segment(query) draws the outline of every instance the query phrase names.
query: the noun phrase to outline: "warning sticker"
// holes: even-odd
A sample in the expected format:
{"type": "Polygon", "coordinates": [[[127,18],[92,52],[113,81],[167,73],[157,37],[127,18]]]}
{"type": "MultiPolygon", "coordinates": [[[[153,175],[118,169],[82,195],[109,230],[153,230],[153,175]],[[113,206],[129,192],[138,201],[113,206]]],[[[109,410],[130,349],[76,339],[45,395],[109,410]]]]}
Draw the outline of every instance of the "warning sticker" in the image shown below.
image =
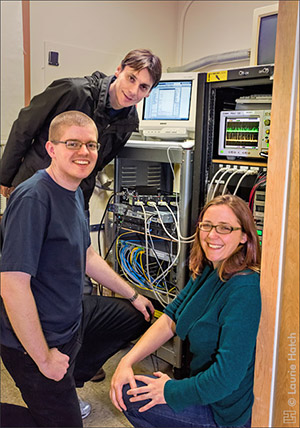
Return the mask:
{"type": "Polygon", "coordinates": [[[228,72],[227,70],[222,70],[224,71],[212,72],[207,73],[207,82],[212,82],[223,81],[227,80],[228,72]]]}

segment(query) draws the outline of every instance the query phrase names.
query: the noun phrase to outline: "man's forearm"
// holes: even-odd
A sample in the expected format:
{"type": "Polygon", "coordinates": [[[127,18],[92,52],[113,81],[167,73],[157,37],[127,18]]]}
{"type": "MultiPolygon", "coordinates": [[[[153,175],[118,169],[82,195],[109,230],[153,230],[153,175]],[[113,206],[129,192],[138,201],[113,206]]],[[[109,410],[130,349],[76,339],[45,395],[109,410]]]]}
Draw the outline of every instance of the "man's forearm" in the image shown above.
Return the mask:
{"type": "Polygon", "coordinates": [[[30,275],[19,272],[3,272],[1,275],[1,294],[8,317],[15,333],[26,351],[36,363],[38,366],[44,363],[48,357],[49,349],[42,330],[34,298],[31,291],[30,282],[30,275]]]}
{"type": "Polygon", "coordinates": [[[87,263],[86,272],[89,276],[109,289],[114,292],[126,298],[131,298],[134,294],[134,289],[115,272],[93,249],[91,246],[87,251],[87,263]]]}

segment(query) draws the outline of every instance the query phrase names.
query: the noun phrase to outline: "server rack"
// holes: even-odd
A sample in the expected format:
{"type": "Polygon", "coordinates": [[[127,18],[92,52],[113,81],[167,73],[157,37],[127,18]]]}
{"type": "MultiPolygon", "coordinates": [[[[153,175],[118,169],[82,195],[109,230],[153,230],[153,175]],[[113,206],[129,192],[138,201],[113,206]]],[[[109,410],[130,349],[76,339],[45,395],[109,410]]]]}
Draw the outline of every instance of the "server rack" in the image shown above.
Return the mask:
{"type": "MultiPolygon", "coordinates": [[[[274,65],[265,65],[264,66],[246,67],[211,73],[198,73],[198,82],[197,109],[195,141],[193,182],[191,218],[192,231],[194,230],[200,211],[206,201],[209,185],[217,170],[222,167],[254,170],[253,174],[246,177],[239,189],[238,195],[248,202],[251,191],[259,175],[267,173],[267,157],[229,159],[225,156],[219,155],[218,152],[220,121],[220,115],[222,111],[235,109],[237,98],[263,94],[272,96],[274,65]]],[[[258,232],[262,235],[263,216],[259,215],[257,219],[258,232]]],[[[237,185],[238,174],[230,183],[229,192],[237,185]]],[[[224,179],[220,184],[219,188],[221,192],[224,179]]]]}
{"type": "MultiPolygon", "coordinates": [[[[135,289],[152,300],[155,308],[155,316],[158,317],[167,303],[171,301],[185,285],[188,279],[188,258],[190,242],[186,241],[179,243],[176,239],[176,224],[177,220],[181,236],[188,237],[190,229],[190,218],[192,191],[193,157],[193,142],[144,141],[130,140],[115,159],[115,182],[114,186],[115,198],[114,203],[110,204],[109,210],[113,218],[113,236],[118,237],[115,241],[114,255],[112,261],[116,271],[130,281],[135,289]],[[170,269],[163,279],[164,289],[160,290],[160,284],[155,282],[149,287],[149,278],[158,278],[166,267],[170,269]],[[146,257],[147,246],[151,237],[151,246],[146,257]],[[129,271],[134,266],[133,271],[129,271]]],[[[175,375],[181,371],[184,359],[183,345],[179,338],[175,337],[156,351],[155,355],[159,357],[173,365],[175,375]]]]}

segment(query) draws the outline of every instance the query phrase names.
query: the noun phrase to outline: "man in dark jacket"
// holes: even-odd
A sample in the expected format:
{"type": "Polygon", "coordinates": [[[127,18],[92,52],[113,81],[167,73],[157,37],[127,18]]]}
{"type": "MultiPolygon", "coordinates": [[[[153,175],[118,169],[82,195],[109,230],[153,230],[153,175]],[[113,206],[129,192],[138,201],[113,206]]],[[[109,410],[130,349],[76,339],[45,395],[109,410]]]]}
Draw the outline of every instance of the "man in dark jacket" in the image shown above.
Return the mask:
{"type": "Polygon", "coordinates": [[[29,106],[22,109],[12,127],[1,161],[0,173],[1,195],[8,197],[16,186],[31,176],[38,170],[48,167],[50,163],[50,158],[45,148],[50,123],[53,118],[62,112],[72,110],[78,110],[90,116],[97,125],[99,136],[100,148],[96,165],[92,173],[80,183],[84,194],[86,210],[95,185],[95,178],[98,172],[113,159],[128,140],[132,132],[138,129],[138,118],[135,105],[150,94],[152,88],[158,84],[161,76],[161,63],[159,58],[146,49],[138,49],[129,52],[118,67],[114,75],[108,76],[98,71],[89,76],[81,78],[65,78],[54,81],[43,92],[32,99],[29,106]]]}

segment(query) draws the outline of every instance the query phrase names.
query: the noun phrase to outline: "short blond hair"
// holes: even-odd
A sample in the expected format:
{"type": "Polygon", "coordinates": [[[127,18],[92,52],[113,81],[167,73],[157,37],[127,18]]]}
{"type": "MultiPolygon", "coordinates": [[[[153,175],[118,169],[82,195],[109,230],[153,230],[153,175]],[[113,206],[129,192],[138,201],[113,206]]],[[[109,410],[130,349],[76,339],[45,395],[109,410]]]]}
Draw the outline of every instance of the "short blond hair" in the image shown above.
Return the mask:
{"type": "Polygon", "coordinates": [[[66,127],[77,126],[81,127],[92,126],[95,128],[96,138],[98,141],[98,132],[97,127],[95,123],[89,116],[82,112],[78,111],[72,111],[67,111],[62,113],[58,115],[51,121],[49,129],[49,140],[52,141],[59,140],[62,133],[66,127]]]}

